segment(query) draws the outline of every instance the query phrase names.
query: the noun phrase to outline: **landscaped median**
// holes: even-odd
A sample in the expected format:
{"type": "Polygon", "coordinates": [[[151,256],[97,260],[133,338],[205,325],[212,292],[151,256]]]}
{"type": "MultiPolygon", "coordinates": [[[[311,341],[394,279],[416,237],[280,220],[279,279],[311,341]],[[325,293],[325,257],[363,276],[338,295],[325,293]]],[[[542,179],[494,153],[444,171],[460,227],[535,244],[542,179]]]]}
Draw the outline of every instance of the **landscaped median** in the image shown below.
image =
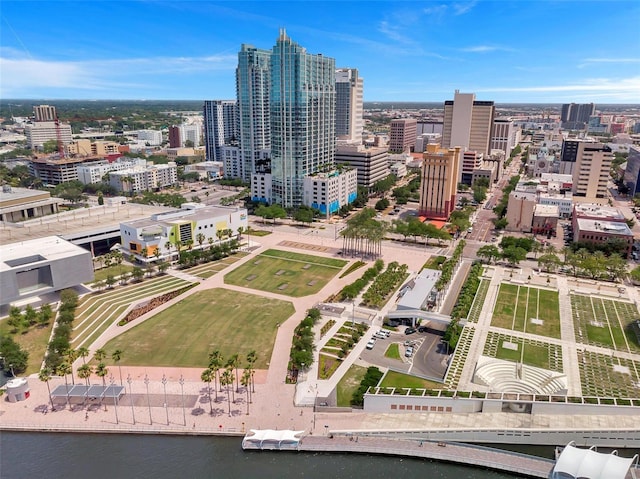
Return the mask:
{"type": "Polygon", "coordinates": [[[352,325],[344,325],[330,338],[322,349],[319,358],[318,379],[329,379],[368,329],[368,326],[360,323],[352,325]]]}

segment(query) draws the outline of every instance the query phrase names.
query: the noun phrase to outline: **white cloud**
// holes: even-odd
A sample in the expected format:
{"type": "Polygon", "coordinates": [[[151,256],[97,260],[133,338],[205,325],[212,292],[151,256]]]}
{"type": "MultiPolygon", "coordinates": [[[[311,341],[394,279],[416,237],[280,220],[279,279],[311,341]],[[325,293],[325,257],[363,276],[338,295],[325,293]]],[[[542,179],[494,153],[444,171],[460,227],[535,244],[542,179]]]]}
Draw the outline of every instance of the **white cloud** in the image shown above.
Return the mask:
{"type": "Polygon", "coordinates": [[[449,12],[454,15],[462,15],[470,11],[477,4],[476,0],[464,2],[457,2],[449,4],[441,4],[427,7],[422,10],[424,14],[436,16],[440,17],[446,13],[449,12]]]}
{"type": "Polygon", "coordinates": [[[221,70],[231,70],[235,68],[237,60],[236,55],[226,55],[202,57],[168,57],[74,61],[58,61],[18,58],[15,51],[11,52],[3,50],[0,59],[0,69],[2,73],[0,80],[0,96],[5,97],[27,94],[31,91],[43,89],[70,89],[105,91],[122,90],[133,87],[155,88],[152,76],[165,74],[178,75],[187,73],[221,70]]]}
{"type": "Polygon", "coordinates": [[[477,3],[478,2],[474,0],[472,1],[465,2],[459,3],[455,3],[452,5],[454,12],[455,15],[461,15],[466,13],[472,9],[477,3]]]}
{"type": "Polygon", "coordinates": [[[512,48],[497,46],[487,45],[479,45],[475,46],[467,47],[460,50],[464,52],[477,53],[486,53],[496,51],[513,51],[512,48]]]}
{"type": "Polygon", "coordinates": [[[578,66],[578,68],[582,68],[593,65],[608,64],[627,64],[640,63],[640,58],[585,58],[578,66]]]}
{"type": "Polygon", "coordinates": [[[381,21],[378,30],[381,33],[387,36],[390,40],[406,44],[414,44],[414,41],[401,33],[400,32],[398,27],[391,26],[387,21],[381,21]]]}

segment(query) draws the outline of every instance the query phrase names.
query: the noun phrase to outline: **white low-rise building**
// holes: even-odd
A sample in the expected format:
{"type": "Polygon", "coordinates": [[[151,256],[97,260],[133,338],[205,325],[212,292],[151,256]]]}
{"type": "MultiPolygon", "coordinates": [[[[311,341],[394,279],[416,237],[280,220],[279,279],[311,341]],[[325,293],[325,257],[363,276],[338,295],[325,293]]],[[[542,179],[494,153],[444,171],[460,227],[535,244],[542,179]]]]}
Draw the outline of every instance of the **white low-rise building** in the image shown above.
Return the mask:
{"type": "Polygon", "coordinates": [[[138,158],[128,158],[122,157],[113,162],[101,162],[97,164],[81,165],[77,167],[78,176],[78,180],[84,184],[92,184],[101,182],[105,174],[112,172],[126,170],[137,167],[146,167],[146,160],[138,158]]]}
{"type": "Polygon", "coordinates": [[[120,224],[121,241],[121,249],[125,254],[133,255],[142,262],[150,262],[160,260],[175,259],[176,252],[187,249],[196,249],[209,248],[211,244],[219,244],[238,236],[240,231],[246,231],[248,224],[247,210],[229,207],[210,207],[192,203],[185,203],[181,209],[157,214],[145,219],[126,222],[120,224]]]}
{"type": "Polygon", "coordinates": [[[157,165],[153,164],[142,167],[136,167],[113,172],[109,172],[109,184],[119,191],[134,193],[142,191],[146,191],[173,186],[178,182],[177,173],[177,165],[173,162],[157,165]]]}
{"type": "Polygon", "coordinates": [[[351,203],[357,198],[357,170],[350,168],[344,168],[330,172],[321,172],[304,178],[303,183],[303,200],[304,204],[319,210],[323,215],[329,215],[337,212],[341,207],[351,203]]]}

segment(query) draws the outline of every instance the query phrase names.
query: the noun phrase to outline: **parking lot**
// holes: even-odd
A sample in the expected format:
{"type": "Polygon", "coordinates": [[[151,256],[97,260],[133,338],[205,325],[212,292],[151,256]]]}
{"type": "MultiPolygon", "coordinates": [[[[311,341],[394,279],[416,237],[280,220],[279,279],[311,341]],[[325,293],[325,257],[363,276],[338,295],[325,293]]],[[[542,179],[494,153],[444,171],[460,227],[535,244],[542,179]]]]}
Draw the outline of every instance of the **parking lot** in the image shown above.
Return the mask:
{"type": "Polygon", "coordinates": [[[373,365],[430,378],[443,378],[446,371],[446,362],[448,357],[446,344],[442,340],[442,335],[432,331],[426,332],[418,332],[408,335],[404,335],[404,328],[397,332],[391,332],[387,339],[377,339],[372,349],[365,349],[361,355],[362,359],[373,365]],[[385,352],[392,343],[397,343],[400,356],[400,359],[386,357],[385,352]],[[404,356],[407,347],[413,347],[413,354],[409,357],[404,356]]]}

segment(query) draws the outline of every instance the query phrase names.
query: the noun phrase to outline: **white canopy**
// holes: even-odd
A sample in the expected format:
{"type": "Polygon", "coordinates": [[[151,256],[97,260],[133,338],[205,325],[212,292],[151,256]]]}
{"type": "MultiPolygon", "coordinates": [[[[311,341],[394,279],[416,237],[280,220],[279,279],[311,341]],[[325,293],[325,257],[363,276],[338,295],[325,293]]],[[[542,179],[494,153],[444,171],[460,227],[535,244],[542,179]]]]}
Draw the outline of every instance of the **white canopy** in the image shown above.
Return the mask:
{"type": "Polygon", "coordinates": [[[251,429],[243,439],[242,448],[282,448],[283,446],[288,448],[297,446],[301,438],[295,436],[303,433],[305,431],[281,430],[273,430],[269,429],[265,430],[259,430],[251,429]]]}
{"type": "Polygon", "coordinates": [[[566,474],[574,478],[601,479],[624,479],[637,456],[633,458],[623,458],[618,456],[616,451],[610,454],[599,453],[592,449],[582,449],[575,447],[574,443],[569,443],[563,450],[553,470],[555,478],[560,473],[566,474]]]}

